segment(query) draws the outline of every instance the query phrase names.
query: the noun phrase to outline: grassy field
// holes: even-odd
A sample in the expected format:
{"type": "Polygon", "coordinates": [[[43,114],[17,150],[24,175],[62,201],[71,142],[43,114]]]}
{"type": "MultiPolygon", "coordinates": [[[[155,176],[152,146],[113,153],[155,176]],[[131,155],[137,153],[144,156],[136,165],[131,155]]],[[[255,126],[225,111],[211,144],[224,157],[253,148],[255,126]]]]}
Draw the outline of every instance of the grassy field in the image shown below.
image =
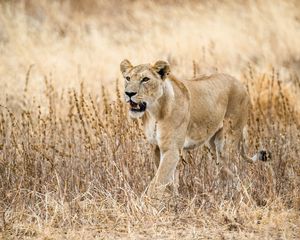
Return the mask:
{"type": "Polygon", "coordinates": [[[282,239],[300,239],[300,74],[300,3],[296,1],[228,1],[114,1],[79,0],[65,1],[0,1],[0,225],[0,239],[282,239]],[[235,76],[246,85],[251,98],[252,108],[248,122],[249,150],[250,155],[263,147],[272,153],[272,161],[253,164],[246,163],[228,147],[229,160],[226,164],[234,174],[234,178],[224,178],[216,174],[216,167],[209,149],[205,146],[186,153],[178,166],[180,181],[178,198],[152,203],[143,193],[154,174],[155,168],[150,145],[146,141],[141,128],[141,122],[130,119],[127,114],[127,107],[123,102],[123,80],[119,71],[119,64],[126,57],[134,64],[153,62],[159,59],[167,60],[171,65],[172,72],[179,78],[189,78],[215,69],[235,76]]]}

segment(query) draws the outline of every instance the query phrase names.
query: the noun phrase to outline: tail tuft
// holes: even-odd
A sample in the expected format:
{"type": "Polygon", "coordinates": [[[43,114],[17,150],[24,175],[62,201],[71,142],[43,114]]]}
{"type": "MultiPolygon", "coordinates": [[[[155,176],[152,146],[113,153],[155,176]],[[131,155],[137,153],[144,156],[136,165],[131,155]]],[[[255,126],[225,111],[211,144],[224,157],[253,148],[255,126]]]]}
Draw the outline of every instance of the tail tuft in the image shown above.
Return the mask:
{"type": "Polygon", "coordinates": [[[271,159],[271,152],[264,150],[260,150],[258,153],[258,160],[266,162],[266,161],[270,161],[271,159]]]}

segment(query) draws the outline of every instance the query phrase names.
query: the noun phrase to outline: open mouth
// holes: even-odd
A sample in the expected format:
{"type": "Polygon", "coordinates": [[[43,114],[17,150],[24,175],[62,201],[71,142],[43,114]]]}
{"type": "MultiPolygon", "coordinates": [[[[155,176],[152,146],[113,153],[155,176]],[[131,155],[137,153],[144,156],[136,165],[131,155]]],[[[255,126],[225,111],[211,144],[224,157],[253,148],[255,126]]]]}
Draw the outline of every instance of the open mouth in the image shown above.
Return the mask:
{"type": "Polygon", "coordinates": [[[146,104],[145,102],[137,103],[136,103],[131,100],[130,101],[130,110],[134,112],[144,112],[146,109],[146,104]]]}

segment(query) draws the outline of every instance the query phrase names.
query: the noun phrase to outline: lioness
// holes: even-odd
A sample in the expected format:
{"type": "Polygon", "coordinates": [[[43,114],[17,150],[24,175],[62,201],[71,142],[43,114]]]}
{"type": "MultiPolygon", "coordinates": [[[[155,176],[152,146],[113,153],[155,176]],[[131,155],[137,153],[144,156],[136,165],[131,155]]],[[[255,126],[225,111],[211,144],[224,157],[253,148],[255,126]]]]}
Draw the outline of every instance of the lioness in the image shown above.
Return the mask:
{"type": "Polygon", "coordinates": [[[244,128],[247,122],[250,100],[247,92],[243,84],[231,76],[224,74],[213,74],[206,76],[185,81],[180,81],[170,74],[170,67],[168,63],[164,61],[157,61],[153,66],[149,64],[143,64],[134,66],[127,60],[123,60],[120,65],[120,69],[125,79],[125,99],[129,106],[129,112],[132,118],[142,118],[145,134],[149,142],[155,145],[155,152],[156,160],[159,164],[156,174],[149,187],[148,192],[151,196],[151,194],[171,183],[174,183],[176,166],[179,160],[180,153],[182,149],[190,149],[208,142],[212,150],[216,155],[218,164],[222,158],[223,153],[225,124],[226,120],[230,119],[231,134],[234,140],[234,145],[244,159],[250,162],[258,160],[266,160],[266,151],[261,151],[252,158],[248,157],[245,153],[245,145],[243,139],[244,128]]]}

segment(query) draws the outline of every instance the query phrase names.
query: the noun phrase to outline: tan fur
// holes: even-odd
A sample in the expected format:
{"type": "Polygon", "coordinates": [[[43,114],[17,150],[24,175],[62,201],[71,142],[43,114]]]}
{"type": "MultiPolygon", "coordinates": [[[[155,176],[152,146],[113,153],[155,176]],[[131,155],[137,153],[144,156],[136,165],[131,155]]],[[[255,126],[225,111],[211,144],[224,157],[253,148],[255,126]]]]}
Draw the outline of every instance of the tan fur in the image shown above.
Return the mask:
{"type": "MultiPolygon", "coordinates": [[[[181,150],[196,147],[208,142],[215,153],[217,157],[217,162],[221,161],[223,154],[225,124],[229,119],[234,138],[235,146],[239,149],[242,156],[248,161],[255,160],[245,155],[244,143],[240,149],[239,147],[243,137],[243,131],[247,121],[249,108],[249,97],[245,88],[237,79],[225,74],[214,74],[187,81],[180,81],[170,74],[170,67],[165,61],[159,61],[153,65],[147,64],[132,66],[128,60],[124,60],[121,64],[121,71],[126,79],[125,92],[133,92],[137,94],[131,98],[131,101],[138,102],[147,102],[147,107],[144,113],[135,113],[131,112],[131,117],[142,117],[145,134],[150,143],[155,145],[155,154],[156,158],[159,163],[157,171],[154,178],[151,183],[148,191],[150,195],[169,184],[174,183],[175,177],[175,171],[181,150]],[[149,79],[146,83],[142,81],[145,76],[149,79]]],[[[128,95],[125,100],[129,101],[128,95]]]]}

